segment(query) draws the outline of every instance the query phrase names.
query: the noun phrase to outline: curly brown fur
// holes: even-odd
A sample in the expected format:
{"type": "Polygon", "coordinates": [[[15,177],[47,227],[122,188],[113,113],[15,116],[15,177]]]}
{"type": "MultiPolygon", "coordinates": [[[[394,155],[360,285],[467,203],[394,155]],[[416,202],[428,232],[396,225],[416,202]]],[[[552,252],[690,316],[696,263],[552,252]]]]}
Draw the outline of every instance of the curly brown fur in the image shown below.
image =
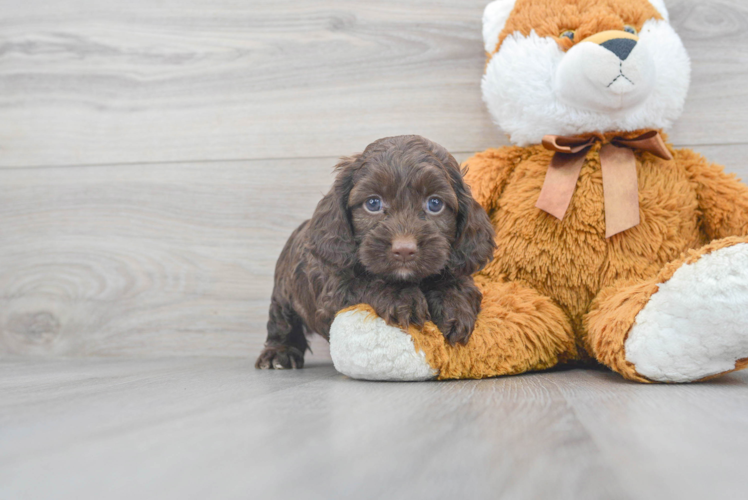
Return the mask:
{"type": "Polygon", "coordinates": [[[470,276],[486,265],[495,248],[493,228],[485,212],[472,198],[456,160],[442,147],[420,136],[400,136],[381,139],[368,146],[362,154],[343,159],[336,167],[337,175],[331,190],[319,203],[311,219],[305,222],[291,235],[277,262],[269,316],[267,345],[255,364],[259,368],[302,368],[304,354],[308,347],[306,333],[315,332],[328,339],[330,326],[337,312],[346,307],[360,303],[369,304],[388,323],[406,328],[411,324],[420,326],[431,318],[451,343],[466,343],[472,333],[482,297],[470,276]]]}

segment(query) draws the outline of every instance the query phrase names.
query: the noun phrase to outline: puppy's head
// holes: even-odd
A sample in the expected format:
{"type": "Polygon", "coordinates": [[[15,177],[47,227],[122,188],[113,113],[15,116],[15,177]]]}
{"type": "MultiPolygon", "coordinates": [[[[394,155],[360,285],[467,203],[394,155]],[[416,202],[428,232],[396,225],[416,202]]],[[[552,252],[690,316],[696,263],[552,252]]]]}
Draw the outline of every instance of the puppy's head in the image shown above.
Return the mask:
{"type": "Polygon", "coordinates": [[[310,224],[312,250],[321,258],[338,267],[352,266],[359,262],[369,273],[391,280],[413,282],[447,271],[456,276],[471,274],[482,268],[491,257],[494,249],[493,229],[485,212],[472,198],[456,161],[444,148],[420,136],[400,136],[380,140],[368,146],[362,155],[344,159],[338,166],[338,174],[332,190],[320,203],[310,224]]]}

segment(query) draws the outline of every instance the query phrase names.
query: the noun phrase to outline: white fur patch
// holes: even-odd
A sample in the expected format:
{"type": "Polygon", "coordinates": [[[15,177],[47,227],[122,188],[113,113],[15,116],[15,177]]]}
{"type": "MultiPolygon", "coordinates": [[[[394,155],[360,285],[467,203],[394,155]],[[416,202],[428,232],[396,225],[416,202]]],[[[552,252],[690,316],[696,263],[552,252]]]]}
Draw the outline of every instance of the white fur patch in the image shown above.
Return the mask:
{"type": "Polygon", "coordinates": [[[663,382],[689,382],[733,370],[738,359],[748,358],[748,244],[738,244],[706,255],[696,262],[679,268],[672,278],[659,286],[659,290],[639,314],[625,344],[626,359],[635,365],[637,372],[651,380],[663,382]]]}
{"type": "Polygon", "coordinates": [[[516,0],[495,0],[487,5],[484,11],[482,20],[484,45],[487,53],[492,53],[495,49],[498,43],[499,37],[516,3],[516,0]]]}
{"type": "Polygon", "coordinates": [[[398,328],[389,326],[380,318],[373,318],[363,311],[348,311],[337,316],[330,328],[330,352],[335,368],[340,372],[354,379],[401,381],[421,381],[435,378],[439,373],[427,363],[424,353],[416,350],[411,336],[398,328]]]}
{"type": "Polygon", "coordinates": [[[508,134],[513,142],[522,146],[540,143],[545,134],[572,135],[592,132],[627,131],[650,128],[669,128],[682,112],[690,81],[690,61],[681,40],[666,21],[650,20],[642,28],[638,45],[651,59],[651,64],[641,66],[640,72],[650,67],[654,75],[639,75],[653,81],[648,96],[622,103],[621,107],[613,111],[608,107],[595,108],[589,102],[582,107],[561,99],[558,83],[569,85],[571,81],[559,82],[558,70],[566,54],[553,39],[540,37],[533,31],[527,38],[518,33],[508,36],[490,62],[482,81],[483,98],[495,122],[508,134]]]}

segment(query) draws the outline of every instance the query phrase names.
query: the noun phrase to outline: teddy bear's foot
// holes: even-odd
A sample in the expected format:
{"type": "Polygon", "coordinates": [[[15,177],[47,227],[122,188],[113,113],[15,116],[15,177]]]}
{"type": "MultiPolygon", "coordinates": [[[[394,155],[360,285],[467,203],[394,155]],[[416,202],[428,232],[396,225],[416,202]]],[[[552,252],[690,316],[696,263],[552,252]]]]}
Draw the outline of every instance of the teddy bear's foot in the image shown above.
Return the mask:
{"type": "Polygon", "coordinates": [[[653,294],[646,305],[638,314],[625,342],[625,359],[634,365],[636,372],[653,381],[664,382],[686,382],[702,380],[748,366],[748,243],[738,243],[700,256],[695,262],[687,263],[678,268],[669,280],[660,284],[657,292],[653,294]]]}
{"type": "Polygon", "coordinates": [[[389,326],[366,306],[357,306],[339,313],[330,328],[330,352],[335,368],[340,372],[352,378],[370,380],[422,381],[435,378],[439,372],[431,367],[426,360],[424,353],[416,350],[411,335],[396,327],[389,326]]]}

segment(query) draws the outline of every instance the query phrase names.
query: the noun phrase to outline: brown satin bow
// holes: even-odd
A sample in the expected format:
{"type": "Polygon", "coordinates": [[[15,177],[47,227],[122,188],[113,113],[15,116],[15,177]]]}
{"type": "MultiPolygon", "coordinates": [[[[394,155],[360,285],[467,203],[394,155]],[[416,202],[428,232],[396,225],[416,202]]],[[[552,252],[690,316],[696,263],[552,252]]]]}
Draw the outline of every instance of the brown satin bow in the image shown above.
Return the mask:
{"type": "MultiPolygon", "coordinates": [[[[607,238],[636,226],[640,223],[635,150],[647,151],[662,159],[669,160],[673,158],[658,131],[652,130],[632,139],[617,137],[602,146],[599,153],[603,179],[606,227],[607,238]]],[[[596,141],[604,142],[604,136],[597,134],[575,136],[566,136],[546,135],[541,142],[545,148],[555,152],[548,170],[536,207],[541,209],[559,219],[563,219],[570,203],[583,165],[588,151],[596,141]]]]}

